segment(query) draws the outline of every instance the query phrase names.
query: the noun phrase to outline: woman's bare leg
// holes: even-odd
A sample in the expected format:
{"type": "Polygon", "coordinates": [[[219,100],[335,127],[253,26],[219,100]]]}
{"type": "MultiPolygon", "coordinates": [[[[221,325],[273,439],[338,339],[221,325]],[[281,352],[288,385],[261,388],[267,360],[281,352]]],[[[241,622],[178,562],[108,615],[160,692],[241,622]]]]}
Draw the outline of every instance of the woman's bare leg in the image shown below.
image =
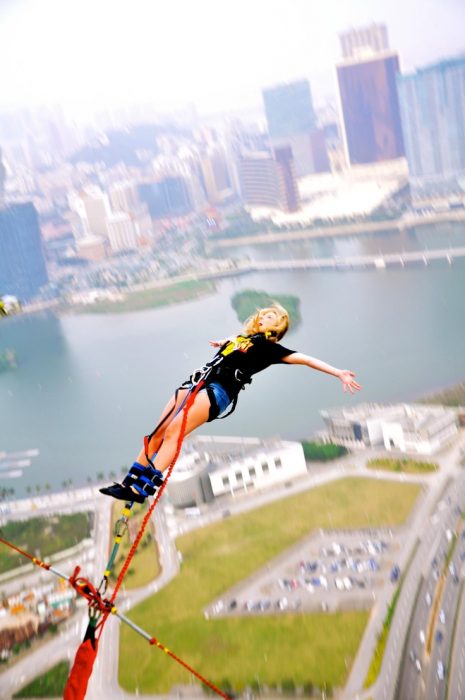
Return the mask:
{"type": "MultiPolygon", "coordinates": [[[[155,468],[163,472],[169,467],[175,455],[183,419],[183,411],[181,411],[174,420],[170,422],[165,431],[163,442],[153,463],[155,468]]],[[[188,413],[184,435],[186,436],[205,423],[209,419],[210,405],[210,401],[206,391],[201,391],[196,396],[194,402],[190,408],[188,413]]]]}
{"type": "MultiPolygon", "coordinates": [[[[174,418],[176,411],[179,407],[188,393],[188,389],[179,389],[176,401],[174,395],[166,405],[161,414],[159,421],[160,422],[168,415],[173,407],[174,406],[171,417],[174,418]]],[[[152,437],[149,443],[148,452],[149,457],[159,450],[162,442],[164,438],[165,432],[169,424],[169,418],[156,432],[152,437]]],[[[142,448],[137,458],[137,463],[147,467],[148,463],[145,453],[145,448],[142,448]]]]}

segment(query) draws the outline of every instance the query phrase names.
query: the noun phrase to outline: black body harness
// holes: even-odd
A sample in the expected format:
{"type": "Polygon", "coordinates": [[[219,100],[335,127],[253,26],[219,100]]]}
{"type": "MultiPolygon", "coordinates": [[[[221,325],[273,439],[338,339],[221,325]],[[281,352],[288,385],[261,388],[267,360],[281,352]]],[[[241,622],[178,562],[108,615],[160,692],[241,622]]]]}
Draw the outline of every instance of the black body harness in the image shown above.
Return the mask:
{"type": "MultiPolygon", "coordinates": [[[[217,354],[212,360],[193,372],[189,378],[176,389],[174,396],[174,405],[164,418],[161,420],[151,433],[144,438],[145,454],[149,464],[153,468],[153,464],[148,452],[148,446],[151,439],[172,414],[176,406],[178,394],[180,389],[187,389],[189,390],[178,409],[175,415],[181,411],[189,394],[200,382],[204,383],[211,405],[209,417],[207,423],[217,418],[225,418],[232,414],[236,408],[239,392],[252,382],[252,377],[238,368],[234,369],[223,365],[225,356],[217,354]],[[210,385],[216,381],[221,382],[221,377],[227,377],[228,381],[233,380],[237,386],[237,391],[235,391],[230,410],[224,416],[218,416],[218,409],[214,393],[210,385]]],[[[250,336],[251,339],[263,333],[250,336]]]]}

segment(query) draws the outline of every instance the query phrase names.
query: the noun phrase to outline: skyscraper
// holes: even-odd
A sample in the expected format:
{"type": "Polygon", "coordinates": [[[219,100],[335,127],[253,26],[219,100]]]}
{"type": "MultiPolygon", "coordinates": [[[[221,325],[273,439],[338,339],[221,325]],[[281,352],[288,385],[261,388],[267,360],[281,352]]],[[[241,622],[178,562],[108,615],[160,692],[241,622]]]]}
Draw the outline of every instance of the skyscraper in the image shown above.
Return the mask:
{"type": "Polygon", "coordinates": [[[309,133],[315,126],[315,118],[309,82],[305,80],[281,85],[263,90],[263,97],[269,134],[272,140],[283,139],[298,134],[309,133]]]}
{"type": "Polygon", "coordinates": [[[368,53],[378,53],[389,49],[388,37],[386,25],[379,23],[373,23],[370,25],[358,28],[352,28],[344,32],[339,35],[342,53],[344,59],[352,59],[362,57],[368,53]]]}
{"type": "Polygon", "coordinates": [[[299,195],[295,176],[292,152],[289,146],[277,149],[274,158],[269,152],[257,152],[244,155],[239,162],[239,166],[242,194],[245,203],[252,206],[261,207],[279,208],[288,211],[297,211],[299,204],[299,195]]]}
{"type": "Polygon", "coordinates": [[[0,210],[0,292],[15,295],[22,301],[27,301],[36,295],[41,287],[48,283],[48,278],[42,246],[41,236],[36,209],[32,203],[11,204],[0,210]]]}
{"type": "Polygon", "coordinates": [[[404,136],[412,189],[418,193],[431,194],[465,190],[465,55],[434,63],[411,74],[399,76],[397,80],[404,136]]]}
{"type": "Polygon", "coordinates": [[[272,148],[291,147],[297,176],[301,177],[316,171],[313,149],[312,135],[316,129],[316,122],[309,82],[305,80],[276,86],[263,90],[263,96],[265,111],[272,148]]]}
{"type": "Polygon", "coordinates": [[[0,207],[4,206],[3,205],[4,193],[4,187],[6,176],[6,169],[3,163],[2,158],[2,151],[0,147],[0,207]]]}
{"type": "Polygon", "coordinates": [[[138,190],[140,198],[147,204],[150,214],[153,219],[185,216],[193,211],[193,207],[188,186],[185,178],[178,176],[167,176],[157,181],[138,185],[138,190]]]}
{"type": "Polygon", "coordinates": [[[345,143],[348,159],[352,165],[373,163],[399,158],[404,155],[404,149],[396,82],[396,78],[399,73],[399,61],[396,52],[369,53],[362,59],[349,59],[337,65],[337,74],[344,127],[345,143]]]}
{"type": "Polygon", "coordinates": [[[298,210],[300,203],[299,192],[296,179],[294,163],[292,150],[290,146],[285,146],[275,150],[275,158],[277,165],[278,179],[281,203],[284,210],[288,212],[294,212],[298,210]]]}

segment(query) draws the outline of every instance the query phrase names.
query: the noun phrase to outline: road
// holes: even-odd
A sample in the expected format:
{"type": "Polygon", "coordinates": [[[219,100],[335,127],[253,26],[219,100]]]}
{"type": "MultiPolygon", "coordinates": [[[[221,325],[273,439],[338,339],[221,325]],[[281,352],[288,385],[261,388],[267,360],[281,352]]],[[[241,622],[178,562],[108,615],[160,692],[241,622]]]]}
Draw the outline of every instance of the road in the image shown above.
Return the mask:
{"type": "MultiPolygon", "coordinates": [[[[426,489],[405,527],[405,543],[404,552],[399,562],[403,571],[419,537],[421,543],[403,586],[378,682],[368,696],[361,690],[377,636],[395,587],[389,583],[384,587],[375,603],[350,679],[354,685],[348,686],[341,697],[355,697],[392,698],[389,688],[399,668],[405,634],[405,620],[409,618],[414,604],[425,563],[438,534],[438,528],[445,526],[449,510],[445,508],[437,513],[440,523],[435,525],[428,520],[448,479],[457,478],[456,461],[453,454],[441,456],[441,473],[427,477],[365,470],[363,464],[371,456],[368,452],[354,454],[332,466],[314,470],[304,477],[271,490],[222,500],[197,518],[181,519],[174,525],[172,516],[160,505],[153,514],[162,565],[162,574],[156,581],[134,592],[121,593],[118,598],[118,609],[123,613],[157,591],[176,575],[179,565],[174,539],[178,534],[240,512],[244,512],[289,495],[347,476],[363,476],[376,479],[389,479],[404,482],[428,483],[430,488],[426,489]]],[[[82,614],[69,628],[28,657],[27,664],[16,665],[1,675],[2,687],[17,688],[45,670],[58,661],[57,646],[61,649],[61,658],[73,657],[85,629],[85,619],[82,614]]],[[[77,497],[69,496],[58,502],[56,498],[42,497],[37,512],[53,512],[86,507],[95,499],[96,516],[94,574],[91,578],[97,583],[107,561],[110,541],[109,525],[111,500],[96,498],[94,489],[85,489],[77,497]]],[[[118,672],[119,623],[111,616],[101,639],[99,653],[87,694],[87,700],[100,700],[105,697],[126,698],[134,697],[120,690],[117,682],[118,672]]],[[[459,682],[460,670],[452,676],[459,682]]],[[[457,669],[462,662],[457,654],[457,669]]],[[[150,633],[156,634],[156,629],[146,629],[150,633]]],[[[465,485],[460,487],[465,495],[465,485]]],[[[18,509],[25,512],[23,504],[18,509]]]]}

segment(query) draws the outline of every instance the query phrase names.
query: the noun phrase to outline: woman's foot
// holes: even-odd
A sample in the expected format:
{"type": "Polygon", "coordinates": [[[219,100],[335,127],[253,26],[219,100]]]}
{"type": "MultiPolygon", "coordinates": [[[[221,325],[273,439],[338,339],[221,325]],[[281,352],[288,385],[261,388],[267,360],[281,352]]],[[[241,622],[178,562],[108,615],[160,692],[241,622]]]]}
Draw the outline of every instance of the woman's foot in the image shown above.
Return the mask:
{"type": "Polygon", "coordinates": [[[128,486],[121,484],[115,482],[113,485],[99,489],[102,494],[107,495],[119,500],[123,500],[129,502],[133,502],[142,503],[145,501],[145,497],[128,486]]]}
{"type": "Polygon", "coordinates": [[[143,503],[147,496],[154,496],[157,490],[163,483],[163,473],[150,466],[145,466],[137,462],[134,462],[122,483],[115,483],[111,486],[100,489],[100,492],[104,494],[120,500],[131,501],[139,503],[143,503]]]}

